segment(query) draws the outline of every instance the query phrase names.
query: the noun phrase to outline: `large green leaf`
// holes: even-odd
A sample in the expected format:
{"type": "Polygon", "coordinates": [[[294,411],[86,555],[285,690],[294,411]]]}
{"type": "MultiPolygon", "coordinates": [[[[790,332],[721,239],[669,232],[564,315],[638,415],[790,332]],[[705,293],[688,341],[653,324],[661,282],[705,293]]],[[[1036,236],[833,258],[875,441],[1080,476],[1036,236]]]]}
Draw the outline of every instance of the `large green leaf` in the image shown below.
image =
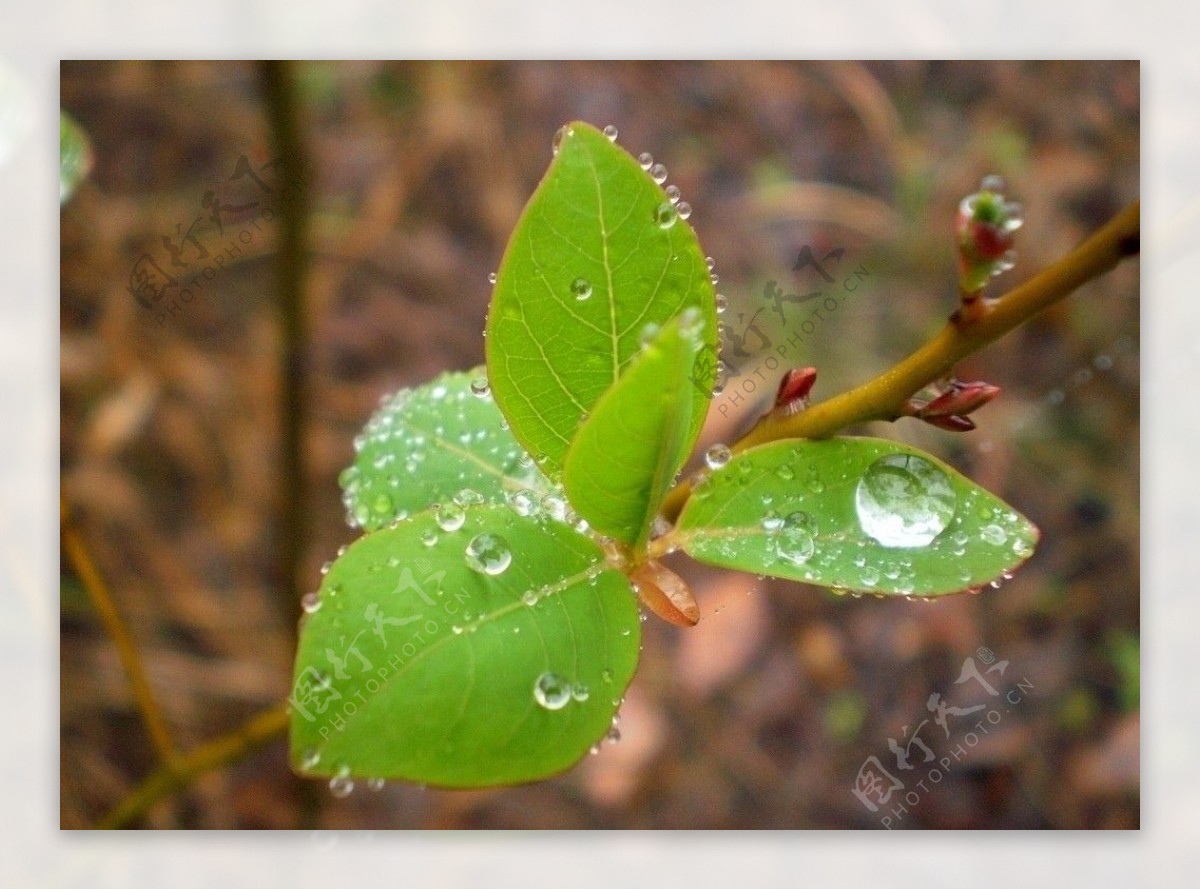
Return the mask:
{"type": "Polygon", "coordinates": [[[587,420],[580,428],[565,458],[563,484],[570,503],[596,530],[640,549],[644,544],[661,501],[693,447],[696,430],[692,422],[691,377],[702,342],[698,311],[688,310],[685,317],[671,321],[636,355],[618,381],[600,398],[587,420]]]}
{"type": "Polygon", "coordinates": [[[742,452],[696,487],[679,518],[675,541],[692,556],[707,563],[842,589],[879,593],[933,596],[980,587],[1011,571],[1032,554],[1038,537],[1037,528],[1010,507],[932,456],[896,442],[865,438],[840,438],[824,441],[780,441],[742,452]]]}
{"type": "Polygon", "coordinates": [[[338,558],[323,580],[316,610],[306,616],[298,651],[292,697],[291,760],[297,770],[311,775],[402,779],[448,787],[478,787],[536,780],[567,769],[605,735],[638,661],[640,630],[636,600],[624,575],[606,567],[599,545],[562,523],[525,517],[506,506],[481,506],[470,509],[461,527],[430,510],[359,539],[338,558]]]}
{"type": "Polygon", "coordinates": [[[549,491],[549,484],[509,432],[490,394],[482,367],[469,372],[447,373],[414,390],[404,389],[387,398],[356,440],[356,460],[339,478],[350,521],[369,530],[385,527],[399,518],[457,498],[466,503],[503,503],[505,499],[526,491],[539,498],[549,491]]]}
{"type": "MultiPolygon", "coordinates": [[[[662,325],[691,306],[701,313],[705,349],[716,356],[715,298],[708,268],[694,232],[662,190],[634,158],[591,126],[577,121],[560,130],[556,152],[547,173],[527,205],[511,237],[497,275],[487,326],[487,363],[496,400],[518,440],[552,478],[561,472],[566,453],[580,423],[638,352],[647,325],[662,325]]],[[[698,431],[710,400],[715,362],[705,363],[689,395],[691,422],[698,431]]]]}

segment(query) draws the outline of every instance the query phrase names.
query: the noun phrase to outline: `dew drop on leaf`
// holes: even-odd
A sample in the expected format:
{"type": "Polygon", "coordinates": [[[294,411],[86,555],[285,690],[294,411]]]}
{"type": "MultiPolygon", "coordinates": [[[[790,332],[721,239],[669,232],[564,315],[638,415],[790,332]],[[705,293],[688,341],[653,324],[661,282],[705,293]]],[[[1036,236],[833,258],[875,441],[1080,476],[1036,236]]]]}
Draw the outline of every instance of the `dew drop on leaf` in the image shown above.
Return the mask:
{"type": "Polygon", "coordinates": [[[648,152],[644,152],[639,155],[638,160],[639,165],[641,166],[643,170],[650,170],[654,163],[653,156],[648,152]]]}
{"type": "Polygon", "coordinates": [[[321,604],[319,592],[313,591],[305,594],[301,600],[301,605],[304,612],[310,614],[316,612],[320,608],[321,604]]]}
{"type": "MultiPolygon", "coordinates": [[[[676,206],[676,210],[680,218],[684,220],[689,219],[692,213],[692,207],[687,201],[680,201],[676,206]]],[[[710,277],[715,285],[718,279],[715,274],[710,277]]]]}
{"type": "Polygon", "coordinates": [[[710,447],[705,454],[705,462],[710,469],[715,470],[725,466],[731,458],[731,452],[727,445],[719,443],[710,447]]]}
{"type": "Polygon", "coordinates": [[[980,533],[983,540],[990,544],[999,546],[1007,542],[1007,534],[1001,527],[995,524],[990,524],[983,527],[980,533]]]}
{"type": "Polygon", "coordinates": [[[949,524],[955,515],[956,495],[946,474],[930,462],[916,455],[904,454],[891,454],[876,460],[867,470],[859,481],[856,490],[855,506],[860,526],[867,535],[885,547],[904,548],[928,546],[949,524]]]}
{"type": "Polygon", "coordinates": [[[587,300],[592,294],[593,290],[591,283],[586,278],[578,277],[573,280],[571,284],[571,291],[576,300],[581,301],[587,300]]]}
{"type": "Polygon", "coordinates": [[[679,214],[675,206],[668,201],[664,201],[657,206],[654,215],[654,219],[658,226],[663,229],[669,229],[675,224],[679,216],[679,214]]]}
{"type": "Polygon", "coordinates": [[[656,183],[660,185],[666,181],[668,174],[667,168],[662,163],[656,163],[651,167],[649,171],[652,178],[656,183]]]}
{"type": "Polygon", "coordinates": [[[815,529],[811,517],[803,511],[796,511],[789,514],[782,522],[774,538],[775,555],[782,560],[794,566],[802,565],[811,558],[815,550],[815,529]]]}
{"type": "Polygon", "coordinates": [[[506,540],[499,535],[491,533],[481,533],[470,540],[465,552],[467,565],[474,571],[491,576],[502,574],[509,566],[512,560],[512,553],[506,540]]]}
{"type": "Polygon", "coordinates": [[[538,676],[534,684],[533,692],[536,702],[542,707],[548,710],[560,710],[570,702],[572,697],[572,685],[557,675],[551,672],[544,672],[538,676]]]}
{"type": "Polygon", "coordinates": [[[438,505],[435,511],[435,521],[443,531],[450,532],[458,530],[464,525],[466,518],[466,511],[459,505],[454,502],[438,505]]]}
{"type": "Polygon", "coordinates": [[[348,796],[353,792],[355,785],[354,781],[350,777],[350,771],[348,767],[342,766],[337,772],[329,781],[329,788],[332,795],[336,798],[344,798],[348,796]]]}
{"type": "Polygon", "coordinates": [[[611,141],[616,141],[619,133],[618,129],[615,125],[609,124],[603,128],[603,134],[611,141]]]}

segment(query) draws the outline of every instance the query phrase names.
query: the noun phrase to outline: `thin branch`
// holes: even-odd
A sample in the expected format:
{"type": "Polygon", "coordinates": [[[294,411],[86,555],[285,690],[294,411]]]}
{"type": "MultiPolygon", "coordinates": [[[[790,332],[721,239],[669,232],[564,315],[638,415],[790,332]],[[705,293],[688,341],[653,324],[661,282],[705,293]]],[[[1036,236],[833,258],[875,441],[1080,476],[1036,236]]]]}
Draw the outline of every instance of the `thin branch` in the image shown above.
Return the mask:
{"type": "MultiPolygon", "coordinates": [[[[873,420],[894,420],[902,415],[903,404],[918,391],[950,373],[959,361],[992,343],[1085,284],[1114,268],[1122,259],[1138,254],[1140,241],[1140,202],[1135,201],[1066,256],[1002,297],[983,306],[977,317],[966,320],[955,317],[933,338],[901,362],[864,384],[790,417],[766,416],[730,449],[736,453],[777,439],[826,438],[852,425],[873,420]]],[[[682,480],[664,501],[662,512],[671,522],[677,518],[690,493],[690,482],[682,480]]]]}
{"type": "Polygon", "coordinates": [[[292,627],[299,617],[302,586],[301,572],[308,522],[306,463],[304,459],[304,439],[307,417],[306,378],[307,322],[305,286],[307,268],[308,170],[298,119],[298,106],[290,64],[282,61],[265,61],[260,69],[282,196],[276,282],[281,333],[280,386],[281,459],[279,469],[279,508],[280,534],[276,572],[283,607],[292,627]]]}
{"type": "Polygon", "coordinates": [[[159,757],[169,763],[177,756],[177,750],[162,712],[155,699],[135,643],[119,612],[108,588],[97,568],[88,548],[71,515],[65,496],[60,495],[60,519],[63,550],[101,620],[107,634],[113,641],[130,684],[136,705],[159,757]]]}
{"type": "Polygon", "coordinates": [[[97,824],[100,829],[116,829],[126,826],[143,814],[157,802],[186,787],[200,776],[235,762],[284,732],[288,725],[289,716],[288,703],[284,701],[252,718],[244,725],[162,766],[146,779],[97,824]]]}

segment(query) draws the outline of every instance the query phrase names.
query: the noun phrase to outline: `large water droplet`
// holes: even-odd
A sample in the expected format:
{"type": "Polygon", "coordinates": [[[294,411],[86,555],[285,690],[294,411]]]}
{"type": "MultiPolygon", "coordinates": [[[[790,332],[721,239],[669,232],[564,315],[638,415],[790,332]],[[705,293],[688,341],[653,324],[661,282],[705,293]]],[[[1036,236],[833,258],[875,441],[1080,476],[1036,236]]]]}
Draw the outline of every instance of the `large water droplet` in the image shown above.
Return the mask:
{"type": "Polygon", "coordinates": [[[668,174],[667,168],[662,163],[656,163],[649,170],[650,174],[654,181],[660,185],[666,181],[668,174]]]}
{"type": "Polygon", "coordinates": [[[705,462],[710,469],[716,470],[726,465],[730,460],[732,455],[730,449],[724,444],[718,443],[709,448],[705,455],[705,462]]]}
{"type": "Polygon", "coordinates": [[[488,379],[484,374],[472,380],[470,387],[472,393],[479,398],[487,398],[490,393],[490,387],[488,379]]]}
{"type": "Polygon", "coordinates": [[[782,560],[795,566],[802,565],[810,559],[815,551],[815,527],[810,516],[802,511],[795,511],[787,516],[774,534],[774,547],[776,556],[782,560]]]}
{"type": "Polygon", "coordinates": [[[438,505],[435,514],[435,521],[442,530],[449,532],[458,530],[464,525],[466,518],[466,511],[454,502],[438,505]]]}
{"type": "Polygon", "coordinates": [[[310,614],[316,612],[321,607],[321,602],[319,592],[313,591],[305,594],[302,598],[301,603],[303,611],[310,614]]]}
{"type": "Polygon", "coordinates": [[[869,467],[857,485],[855,505],[860,525],[867,535],[885,547],[921,547],[929,545],[947,526],[954,517],[957,498],[946,474],[930,462],[916,455],[894,454],[880,458],[869,467]]]}
{"type": "Polygon", "coordinates": [[[679,201],[681,196],[681,192],[678,186],[674,185],[670,185],[665,188],[665,192],[669,201],[673,204],[677,204],[679,201]]]}
{"type": "Polygon", "coordinates": [[[658,226],[663,229],[671,228],[676,222],[679,216],[675,206],[668,201],[664,201],[657,206],[654,215],[654,219],[658,226]]]}
{"type": "Polygon", "coordinates": [[[724,313],[728,307],[728,301],[725,295],[717,293],[715,297],[715,302],[716,312],[719,314],[724,313]]]}
{"type": "Polygon", "coordinates": [[[615,125],[609,124],[603,128],[603,133],[610,141],[614,141],[617,139],[619,131],[615,125]]]}
{"type": "MultiPolygon", "coordinates": [[[[675,206],[679,217],[684,220],[689,219],[692,213],[692,208],[689,202],[681,201],[675,206]]],[[[718,276],[714,273],[711,277],[711,279],[714,284],[718,282],[718,276]]]]}
{"type": "Polygon", "coordinates": [[[572,684],[552,672],[544,672],[536,679],[533,690],[534,698],[540,706],[548,710],[560,710],[571,701],[573,688],[572,684]]]}
{"type": "Polygon", "coordinates": [[[648,152],[642,152],[638,158],[638,162],[642,169],[648,171],[653,166],[654,162],[652,154],[648,152]]]}
{"type": "Polygon", "coordinates": [[[578,277],[573,280],[570,286],[573,296],[579,301],[587,300],[592,295],[593,289],[591,284],[586,278],[578,277]]]}
{"type": "Polygon", "coordinates": [[[465,551],[467,565],[476,572],[493,576],[501,574],[508,568],[513,557],[507,542],[503,537],[490,533],[483,533],[472,538],[465,551]]]}

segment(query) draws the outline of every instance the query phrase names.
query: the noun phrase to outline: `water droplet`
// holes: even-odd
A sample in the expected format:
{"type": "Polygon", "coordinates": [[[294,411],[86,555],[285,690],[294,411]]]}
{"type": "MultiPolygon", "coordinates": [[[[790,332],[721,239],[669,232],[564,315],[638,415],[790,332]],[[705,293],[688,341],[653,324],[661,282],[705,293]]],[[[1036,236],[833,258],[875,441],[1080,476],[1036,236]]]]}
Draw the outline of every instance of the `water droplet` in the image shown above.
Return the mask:
{"type": "Polygon", "coordinates": [[[378,777],[373,777],[366,780],[366,787],[373,792],[379,792],[385,787],[385,779],[378,777]]]}
{"type": "Polygon", "coordinates": [[[654,220],[660,228],[667,229],[673,226],[677,220],[679,215],[675,206],[668,201],[663,202],[655,209],[654,220]]]}
{"type": "Polygon", "coordinates": [[[426,529],[421,534],[420,539],[423,544],[428,547],[434,546],[438,540],[438,534],[432,529],[426,529]]]}
{"type": "Polygon", "coordinates": [[[716,312],[719,314],[724,313],[728,307],[728,301],[725,295],[717,293],[715,299],[716,312]]]}
{"type": "Polygon", "coordinates": [[[371,506],[372,512],[378,516],[389,516],[394,506],[391,496],[385,492],[381,492],[374,497],[371,506]]]}
{"type": "Polygon", "coordinates": [[[858,483],[855,504],[860,526],[867,535],[886,547],[921,547],[929,545],[947,526],[954,517],[957,498],[946,474],[930,462],[916,455],[892,454],[879,459],[870,466],[858,483]]]}
{"type": "Polygon", "coordinates": [[[464,525],[466,518],[466,512],[460,505],[452,502],[438,505],[435,511],[435,521],[443,531],[450,532],[458,530],[464,525]]]}
{"type": "Polygon", "coordinates": [[[349,767],[343,766],[337,772],[329,781],[329,788],[332,795],[336,798],[344,798],[350,795],[354,789],[355,785],[354,781],[350,777],[350,772],[349,767]]]}
{"type": "Polygon", "coordinates": [[[983,540],[990,544],[999,546],[1005,544],[1007,540],[1007,535],[1003,528],[995,524],[990,524],[983,527],[980,533],[983,540]]]}
{"type": "Polygon", "coordinates": [[[863,568],[860,577],[861,584],[868,587],[872,587],[878,583],[879,577],[878,569],[868,566],[863,568]]]}
{"type": "Polygon", "coordinates": [[[577,682],[572,686],[571,693],[571,697],[576,701],[583,702],[588,700],[590,693],[589,687],[585,683],[577,682]]]}
{"type": "Polygon", "coordinates": [[[487,398],[490,394],[490,387],[488,379],[484,374],[472,380],[470,387],[472,394],[482,399],[487,398]]]}
{"type": "Polygon", "coordinates": [[[705,261],[708,271],[712,272],[715,268],[715,262],[714,258],[710,256],[706,256],[705,261]]]}
{"type": "Polygon", "coordinates": [[[304,612],[310,614],[316,612],[320,608],[321,604],[320,594],[316,590],[305,594],[302,598],[301,605],[304,612]]]}
{"type": "Polygon", "coordinates": [[[512,562],[512,554],[507,542],[503,537],[490,533],[483,533],[474,537],[467,546],[465,553],[468,566],[476,572],[492,576],[502,574],[512,562]]]}
{"type": "MultiPolygon", "coordinates": [[[[718,284],[720,279],[716,273],[712,273],[710,276],[710,281],[714,286],[718,284]]],[[[686,215],[684,218],[687,219],[686,215]]]]}
{"type": "Polygon", "coordinates": [[[535,699],[540,706],[548,710],[560,710],[568,704],[572,697],[572,685],[554,673],[544,672],[538,676],[535,682],[533,692],[535,699]]]}
{"type": "Polygon", "coordinates": [[[592,295],[593,289],[591,284],[586,278],[578,277],[573,280],[570,286],[573,296],[579,301],[587,300],[592,295]]]}
{"type": "Polygon", "coordinates": [[[713,470],[719,469],[727,464],[732,456],[730,449],[724,444],[718,443],[709,448],[705,455],[705,461],[708,467],[713,470]]]}
{"type": "Polygon", "coordinates": [[[803,511],[795,511],[787,516],[774,536],[774,549],[777,557],[795,566],[802,565],[810,559],[815,551],[815,528],[811,517],[803,511]]]}
{"type": "Polygon", "coordinates": [[[615,141],[618,136],[618,129],[615,125],[609,124],[603,128],[603,134],[611,141],[615,141]]]}
{"type": "Polygon", "coordinates": [[[332,561],[327,561],[322,564],[320,570],[320,574],[323,576],[328,574],[332,567],[332,561]]]}
{"type": "MultiPolygon", "coordinates": [[[[692,213],[692,207],[687,201],[680,201],[676,206],[677,213],[681,219],[685,220],[689,219],[692,213]]],[[[716,283],[717,277],[715,274],[711,277],[714,283],[716,283]]]]}
{"type": "Polygon", "coordinates": [[[780,465],[776,470],[776,475],[781,479],[787,481],[794,480],[795,472],[791,465],[786,463],[780,465]]]}
{"type": "Polygon", "coordinates": [[[561,145],[565,137],[573,134],[573,130],[569,126],[565,125],[557,130],[553,138],[552,145],[552,155],[557,155],[561,147],[561,145]]]}
{"type": "Polygon", "coordinates": [[[674,185],[666,186],[665,193],[670,203],[675,204],[679,202],[681,196],[681,192],[678,186],[674,185]]]}
{"type": "Polygon", "coordinates": [[[621,733],[618,727],[614,724],[606,733],[605,737],[605,741],[611,744],[614,744],[620,741],[621,737],[621,733]]]}
{"type": "Polygon", "coordinates": [[[552,494],[547,494],[542,498],[541,505],[542,509],[550,516],[554,519],[560,521],[565,521],[567,512],[566,502],[559,496],[552,494]]]}
{"type": "Polygon", "coordinates": [[[493,271],[488,274],[488,279],[489,283],[494,285],[497,280],[497,273],[493,271]]]}
{"type": "Polygon", "coordinates": [[[667,168],[662,163],[655,163],[649,170],[651,176],[654,181],[660,185],[666,181],[668,174],[667,168]]]}
{"type": "Polygon", "coordinates": [[[784,522],[783,518],[775,511],[771,509],[762,519],[762,527],[769,535],[779,531],[784,522]]]}
{"type": "Polygon", "coordinates": [[[1005,188],[1005,182],[1003,178],[996,174],[985,175],[981,180],[980,185],[980,191],[988,191],[997,194],[1002,194],[1005,188]]]}
{"type": "Polygon", "coordinates": [[[638,158],[638,162],[642,169],[648,171],[654,164],[653,156],[648,152],[642,152],[638,158]]]}
{"type": "Polygon", "coordinates": [[[466,507],[482,505],[486,500],[482,494],[470,488],[463,488],[453,498],[455,504],[461,507],[466,507]]]}
{"type": "Polygon", "coordinates": [[[320,752],[314,747],[308,747],[303,751],[300,765],[303,770],[308,771],[316,767],[320,759],[320,752]]]}
{"type": "Polygon", "coordinates": [[[613,681],[613,675],[612,671],[608,669],[603,669],[601,675],[603,682],[610,685],[613,681]]]}
{"type": "Polygon", "coordinates": [[[510,506],[519,516],[529,516],[535,513],[537,509],[537,496],[532,490],[526,489],[508,493],[507,499],[510,506]]]}

